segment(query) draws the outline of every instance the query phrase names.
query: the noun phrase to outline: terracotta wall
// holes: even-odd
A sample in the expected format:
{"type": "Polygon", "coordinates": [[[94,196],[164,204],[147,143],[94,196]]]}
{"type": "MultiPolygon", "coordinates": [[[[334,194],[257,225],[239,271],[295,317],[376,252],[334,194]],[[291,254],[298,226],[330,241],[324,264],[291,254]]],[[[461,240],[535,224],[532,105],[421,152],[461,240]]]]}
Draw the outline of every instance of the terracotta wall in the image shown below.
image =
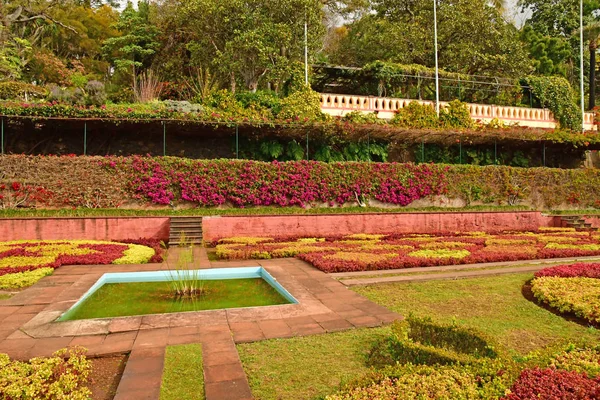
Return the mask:
{"type": "Polygon", "coordinates": [[[167,241],[169,237],[170,217],[161,217],[137,218],[53,218],[9,219],[0,219],[0,241],[41,239],[45,240],[66,239],[113,240],[119,240],[145,238],[152,238],[167,241]]]}
{"type": "Polygon", "coordinates": [[[357,233],[425,233],[467,231],[518,230],[535,229],[544,226],[555,226],[555,217],[547,217],[538,212],[495,212],[483,213],[470,212],[466,213],[405,213],[383,214],[310,215],[268,216],[245,216],[203,217],[203,236],[205,241],[211,241],[226,237],[241,236],[275,236],[279,237],[343,235],[357,233]]]}
{"type": "Polygon", "coordinates": [[[592,227],[596,228],[600,228],[600,216],[596,216],[598,215],[594,216],[584,216],[584,217],[586,221],[587,222],[592,224],[592,227]]]}

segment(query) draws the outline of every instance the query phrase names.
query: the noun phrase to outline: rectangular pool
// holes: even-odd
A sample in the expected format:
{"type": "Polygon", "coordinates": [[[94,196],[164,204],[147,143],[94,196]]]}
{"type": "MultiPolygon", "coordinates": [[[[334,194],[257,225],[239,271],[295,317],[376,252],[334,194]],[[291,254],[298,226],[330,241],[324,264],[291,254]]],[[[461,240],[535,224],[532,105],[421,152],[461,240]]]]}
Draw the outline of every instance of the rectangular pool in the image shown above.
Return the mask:
{"type": "Polygon", "coordinates": [[[200,296],[182,298],[173,295],[172,281],[179,271],[160,271],[105,274],[83,295],[81,299],[62,315],[58,321],[143,315],[234,308],[253,307],[286,304],[294,304],[299,302],[262,267],[243,267],[187,271],[185,276],[194,277],[202,286],[204,293],[200,296]]]}

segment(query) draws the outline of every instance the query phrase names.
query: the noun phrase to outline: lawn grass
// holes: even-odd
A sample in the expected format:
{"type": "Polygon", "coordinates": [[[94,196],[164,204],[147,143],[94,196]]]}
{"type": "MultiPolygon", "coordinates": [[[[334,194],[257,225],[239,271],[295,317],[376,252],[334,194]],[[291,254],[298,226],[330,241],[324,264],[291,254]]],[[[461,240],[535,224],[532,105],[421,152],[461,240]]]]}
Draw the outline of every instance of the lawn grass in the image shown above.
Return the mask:
{"type": "Polygon", "coordinates": [[[0,293],[0,300],[4,300],[8,299],[12,297],[11,294],[5,293],[0,293]]]}
{"type": "Polygon", "coordinates": [[[331,393],[337,389],[341,383],[365,373],[369,370],[365,365],[365,357],[372,343],[378,338],[390,333],[389,328],[361,329],[335,333],[288,339],[278,339],[238,345],[238,351],[250,384],[254,398],[258,400],[270,399],[285,400],[310,399],[331,393]]]}
{"type": "Polygon", "coordinates": [[[459,280],[432,281],[413,283],[400,283],[384,284],[361,287],[357,286],[352,289],[373,301],[403,315],[411,313],[421,316],[431,316],[435,321],[446,322],[455,319],[458,323],[479,329],[491,335],[510,350],[522,354],[545,346],[559,343],[563,341],[588,340],[600,341],[600,331],[571,322],[540,307],[524,298],[521,292],[523,284],[534,276],[530,273],[459,280]]]}
{"type": "Polygon", "coordinates": [[[201,283],[206,294],[193,298],[177,298],[173,296],[171,282],[152,282],[118,283],[105,284],[92,294],[81,304],[61,317],[61,321],[83,319],[141,315],[165,313],[194,311],[285,304],[289,302],[267,282],[261,278],[206,280],[201,283]]]}
{"type": "Polygon", "coordinates": [[[194,400],[205,400],[204,389],[203,363],[202,356],[202,346],[199,344],[187,344],[167,347],[165,357],[160,396],[160,400],[179,400],[183,399],[194,400]]]}
{"type": "MultiPolygon", "coordinates": [[[[534,276],[529,273],[471,279],[385,284],[352,288],[362,295],[405,316],[412,312],[420,316],[431,316],[436,322],[448,323],[455,319],[457,323],[484,331],[507,348],[511,355],[522,355],[545,346],[585,340],[596,344],[600,339],[600,331],[570,322],[526,300],[521,293],[522,285],[534,276]]],[[[254,395],[257,400],[313,399],[335,392],[343,382],[359,377],[369,370],[365,365],[365,356],[377,338],[390,333],[389,328],[383,328],[351,330],[338,333],[289,339],[272,340],[238,345],[238,350],[254,395]]]]}
{"type": "Polygon", "coordinates": [[[384,208],[372,207],[319,207],[313,208],[291,207],[271,207],[241,208],[199,208],[176,210],[168,208],[160,209],[92,209],[83,208],[75,209],[7,209],[0,210],[0,218],[50,217],[87,217],[150,216],[184,216],[247,215],[284,215],[307,214],[343,214],[366,213],[423,212],[475,212],[494,211],[498,212],[531,211],[531,208],[523,206],[473,206],[458,208],[432,207],[415,208],[405,207],[388,207],[384,208]]]}

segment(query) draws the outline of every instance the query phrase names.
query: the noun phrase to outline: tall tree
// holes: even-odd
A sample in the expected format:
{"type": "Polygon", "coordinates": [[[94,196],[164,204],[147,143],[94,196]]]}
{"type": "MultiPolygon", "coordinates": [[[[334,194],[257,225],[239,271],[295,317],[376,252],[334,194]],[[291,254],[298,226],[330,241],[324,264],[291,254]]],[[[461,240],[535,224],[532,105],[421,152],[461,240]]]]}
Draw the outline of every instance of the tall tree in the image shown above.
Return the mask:
{"type": "Polygon", "coordinates": [[[600,21],[592,20],[583,28],[584,36],[588,42],[588,48],[590,56],[589,81],[589,109],[591,110],[595,107],[596,87],[596,56],[600,39],[600,21]]]}
{"type": "MultiPolygon", "coordinates": [[[[444,1],[438,0],[438,37],[440,66],[447,70],[472,74],[483,74],[513,76],[518,76],[529,70],[529,63],[518,37],[518,33],[515,27],[505,21],[500,11],[486,0],[466,0],[444,1]]],[[[350,24],[347,37],[342,40],[339,48],[333,59],[357,66],[376,60],[422,64],[430,67],[434,65],[434,55],[433,4],[432,0],[372,0],[372,12],[364,16],[360,20],[350,24]]]]}
{"type": "Polygon", "coordinates": [[[149,22],[150,6],[148,0],[143,0],[138,3],[138,11],[134,8],[132,2],[128,1],[127,5],[121,14],[118,21],[114,26],[122,35],[109,38],[104,41],[103,50],[107,57],[113,64],[117,70],[124,71],[131,71],[134,81],[139,73],[151,66],[154,57],[157,51],[160,47],[158,28],[149,22]]]}
{"type": "Polygon", "coordinates": [[[196,0],[186,1],[180,0],[173,11],[180,15],[180,29],[187,32],[187,37],[192,40],[186,45],[191,54],[192,61],[199,65],[230,76],[233,88],[236,80],[240,78],[246,88],[254,91],[262,81],[273,81],[276,85],[281,82],[282,75],[291,62],[303,60],[304,48],[304,20],[309,24],[309,48],[311,55],[320,48],[324,29],[322,24],[323,6],[320,0],[230,0],[226,2],[215,0],[196,0]]]}

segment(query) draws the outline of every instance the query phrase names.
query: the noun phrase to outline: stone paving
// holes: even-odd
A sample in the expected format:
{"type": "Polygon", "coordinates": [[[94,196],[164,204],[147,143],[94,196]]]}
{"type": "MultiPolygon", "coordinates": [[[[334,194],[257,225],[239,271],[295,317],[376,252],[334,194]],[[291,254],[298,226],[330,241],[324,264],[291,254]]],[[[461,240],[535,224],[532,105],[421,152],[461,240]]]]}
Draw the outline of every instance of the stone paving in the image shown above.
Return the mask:
{"type": "Polygon", "coordinates": [[[195,259],[200,261],[200,268],[227,268],[241,266],[262,266],[297,299],[300,303],[274,306],[85,320],[77,321],[55,322],[56,318],[74,304],[104,273],[161,270],[173,265],[178,255],[177,250],[171,251],[165,263],[144,265],[67,266],[57,269],[53,275],[43,279],[35,285],[7,300],[0,301],[0,353],[5,353],[14,358],[24,360],[38,356],[48,356],[60,348],[78,345],[86,347],[90,356],[131,353],[114,399],[158,399],[166,345],[202,343],[206,399],[251,399],[252,395],[235,344],[275,338],[284,338],[333,332],[354,328],[373,327],[389,323],[403,317],[358,295],[328,275],[297,259],[284,259],[255,261],[209,262],[204,249],[195,248],[195,259]]]}

